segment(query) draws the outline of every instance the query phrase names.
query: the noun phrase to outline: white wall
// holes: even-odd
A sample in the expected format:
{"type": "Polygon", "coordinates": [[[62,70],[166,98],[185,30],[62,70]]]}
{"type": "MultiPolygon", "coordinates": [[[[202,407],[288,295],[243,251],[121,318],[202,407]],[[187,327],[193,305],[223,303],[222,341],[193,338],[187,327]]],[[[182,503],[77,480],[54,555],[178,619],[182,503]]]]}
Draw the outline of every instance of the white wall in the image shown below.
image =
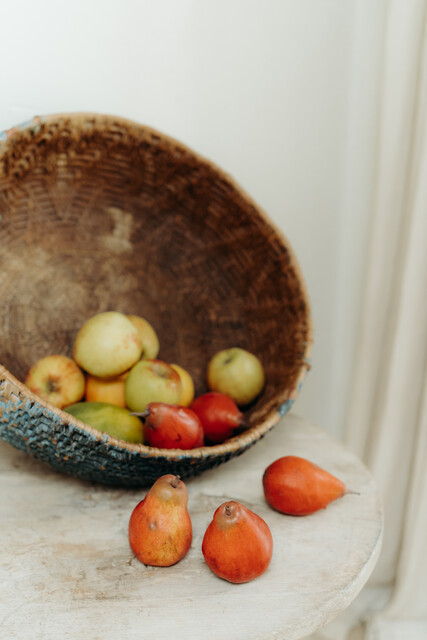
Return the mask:
{"type": "Polygon", "coordinates": [[[0,41],[0,130],[40,114],[71,111],[95,111],[127,116],[174,136],[226,169],[262,206],[290,239],[305,274],[313,309],[315,332],[313,367],[294,410],[314,420],[320,426],[337,435],[341,433],[353,351],[372,196],[378,99],[377,73],[381,59],[381,28],[384,5],[363,0],[215,0],[73,0],[72,4],[49,0],[15,0],[2,7],[2,29],[0,41]]]}

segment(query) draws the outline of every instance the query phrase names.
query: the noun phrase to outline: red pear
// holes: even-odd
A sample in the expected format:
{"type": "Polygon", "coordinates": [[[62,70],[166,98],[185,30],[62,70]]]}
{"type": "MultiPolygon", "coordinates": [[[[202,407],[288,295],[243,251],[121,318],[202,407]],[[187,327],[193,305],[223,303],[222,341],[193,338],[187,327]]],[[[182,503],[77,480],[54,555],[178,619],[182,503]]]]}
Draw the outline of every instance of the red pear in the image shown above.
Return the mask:
{"type": "Polygon", "coordinates": [[[143,500],[136,506],[131,515],[129,525],[129,541],[132,550],[140,561],[146,565],[159,566],[169,566],[175,564],[185,556],[190,547],[192,539],[192,526],[190,517],[187,509],[188,495],[186,485],[176,476],[168,474],[157,479],[143,500]]]}
{"type": "Polygon", "coordinates": [[[202,551],[206,562],[210,569],[219,577],[233,583],[241,583],[248,582],[264,573],[268,566],[272,557],[273,541],[269,527],[262,518],[241,504],[235,501],[228,501],[217,508],[203,538],[202,551]]]}
{"type": "Polygon", "coordinates": [[[274,509],[286,514],[300,516],[307,515],[326,507],[330,503],[346,494],[347,490],[343,482],[315,464],[303,458],[292,456],[286,456],[278,459],[267,467],[263,476],[263,487],[266,500],[274,509]]]}
{"type": "Polygon", "coordinates": [[[171,449],[172,448],[177,448],[185,450],[203,446],[204,442],[204,434],[202,425],[198,417],[191,409],[180,406],[157,402],[153,402],[148,404],[144,412],[134,414],[140,417],[145,426],[145,439],[147,444],[154,447],[171,449]]]}

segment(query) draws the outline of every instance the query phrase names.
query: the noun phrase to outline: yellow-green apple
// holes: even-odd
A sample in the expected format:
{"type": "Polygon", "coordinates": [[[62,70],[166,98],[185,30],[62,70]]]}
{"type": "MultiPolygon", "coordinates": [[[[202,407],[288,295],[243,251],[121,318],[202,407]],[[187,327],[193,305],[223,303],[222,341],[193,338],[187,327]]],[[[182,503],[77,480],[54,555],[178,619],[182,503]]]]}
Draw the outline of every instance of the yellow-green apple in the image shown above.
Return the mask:
{"type": "Polygon", "coordinates": [[[126,407],[125,394],[125,381],[129,372],[125,372],[124,374],[114,378],[99,378],[88,374],[86,378],[85,400],[89,402],[105,402],[124,408],[126,407]]]}
{"type": "Polygon", "coordinates": [[[151,324],[146,319],[136,315],[128,315],[127,317],[132,323],[137,330],[142,344],[142,351],[141,358],[146,359],[156,359],[159,352],[159,341],[156,333],[151,324]]]}
{"type": "Polygon", "coordinates": [[[142,350],[142,344],[137,330],[132,323],[124,314],[112,310],[94,315],[85,322],[78,333],[74,345],[74,359],[80,367],[92,375],[101,378],[106,378],[120,375],[132,367],[140,358],[142,350]]]}
{"type": "Polygon", "coordinates": [[[218,351],[209,362],[207,370],[207,383],[210,390],[219,392],[228,395],[240,406],[245,406],[254,400],[261,392],[265,383],[265,376],[263,367],[258,357],[246,350],[236,347],[218,351]]]}
{"type": "Polygon", "coordinates": [[[126,380],[125,385],[125,397],[127,407],[135,412],[143,412],[150,402],[161,402],[169,404],[177,404],[181,391],[181,384],[179,375],[170,365],[160,360],[152,359],[148,360],[141,360],[132,367],[126,380]]]}
{"type": "Polygon", "coordinates": [[[85,389],[85,377],[82,371],[74,361],[66,356],[62,355],[51,355],[40,359],[31,367],[26,377],[25,382],[26,386],[32,391],[47,401],[61,409],[70,404],[77,402],[82,399],[85,389]]]}
{"type": "Polygon", "coordinates": [[[195,390],[193,381],[191,376],[188,371],[183,368],[180,365],[174,364],[169,365],[177,372],[180,377],[181,383],[181,392],[180,397],[177,404],[181,406],[188,407],[194,399],[195,390]]]}

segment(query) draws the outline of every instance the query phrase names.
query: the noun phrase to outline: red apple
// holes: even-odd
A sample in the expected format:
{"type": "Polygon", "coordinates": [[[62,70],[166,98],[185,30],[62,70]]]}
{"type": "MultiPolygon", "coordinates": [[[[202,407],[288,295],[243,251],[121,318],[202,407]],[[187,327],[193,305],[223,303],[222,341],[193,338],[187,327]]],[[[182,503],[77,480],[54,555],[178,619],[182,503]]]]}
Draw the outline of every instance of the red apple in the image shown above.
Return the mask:
{"type": "Polygon", "coordinates": [[[202,424],[206,440],[213,444],[220,443],[231,437],[236,429],[246,426],[243,419],[243,415],[240,411],[233,399],[226,395],[218,392],[209,392],[195,398],[190,407],[199,418],[202,424]]]}
{"type": "Polygon", "coordinates": [[[181,384],[179,374],[168,364],[160,360],[154,360],[144,359],[135,364],[130,371],[125,383],[125,392],[126,404],[128,408],[135,412],[143,412],[150,402],[163,402],[169,404],[177,404],[181,393],[181,384]]]}
{"type": "Polygon", "coordinates": [[[61,409],[82,399],[85,391],[85,378],[83,372],[72,359],[62,355],[51,355],[38,360],[30,369],[26,377],[25,382],[26,386],[32,391],[47,401],[61,409]]]}

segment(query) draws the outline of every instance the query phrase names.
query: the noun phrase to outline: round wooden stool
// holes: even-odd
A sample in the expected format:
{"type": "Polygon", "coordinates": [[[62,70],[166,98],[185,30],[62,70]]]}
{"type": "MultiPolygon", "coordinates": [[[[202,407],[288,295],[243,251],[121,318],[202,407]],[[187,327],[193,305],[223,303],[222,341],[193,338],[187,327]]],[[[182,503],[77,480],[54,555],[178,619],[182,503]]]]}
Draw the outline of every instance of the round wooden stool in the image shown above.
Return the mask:
{"type": "Polygon", "coordinates": [[[210,640],[292,640],[304,637],[323,626],[346,608],[361,590],[373,570],[380,551],[383,527],[382,508],[373,479],[361,461],[341,444],[305,420],[289,414],[264,439],[242,456],[186,482],[189,492],[189,510],[193,524],[193,542],[189,553],[180,563],[168,568],[145,567],[135,559],[128,545],[127,528],[132,508],[145,496],[145,491],[116,489],[88,483],[58,473],[0,441],[0,626],[7,640],[74,638],[81,640],[199,639],[210,640]],[[249,583],[236,585],[217,578],[205,564],[201,550],[202,538],[216,508],[228,499],[238,500],[264,518],[273,533],[274,548],[272,562],[264,575],[249,583]],[[306,517],[289,517],[272,510],[264,500],[261,475],[268,464],[283,455],[298,455],[308,459],[334,474],[360,495],[347,495],[331,504],[326,509],[306,517]]]}

